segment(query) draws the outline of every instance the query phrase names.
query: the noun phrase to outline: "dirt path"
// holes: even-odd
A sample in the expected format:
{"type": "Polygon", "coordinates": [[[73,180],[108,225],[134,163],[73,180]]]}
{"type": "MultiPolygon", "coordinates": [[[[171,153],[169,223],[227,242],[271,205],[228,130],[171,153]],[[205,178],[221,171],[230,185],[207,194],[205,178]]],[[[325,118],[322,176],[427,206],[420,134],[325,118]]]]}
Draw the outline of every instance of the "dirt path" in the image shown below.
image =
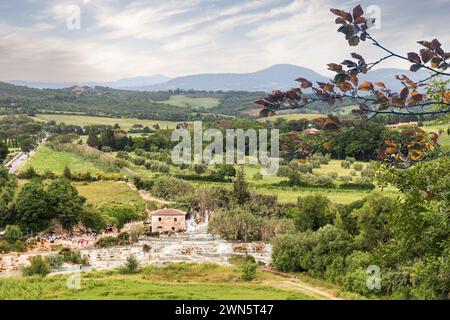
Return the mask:
{"type": "Polygon", "coordinates": [[[138,190],[132,183],[128,183],[128,185],[132,190],[136,190],[144,201],[152,201],[156,202],[160,204],[166,205],[173,204],[173,202],[158,198],[153,196],[148,192],[144,190],[138,190]]]}
{"type": "Polygon", "coordinates": [[[267,269],[267,271],[275,274],[280,275],[289,279],[289,281],[272,285],[277,286],[280,288],[299,290],[310,296],[314,298],[320,299],[339,300],[343,300],[343,298],[337,297],[321,288],[311,286],[311,285],[307,284],[296,277],[290,274],[282,272],[272,269],[267,269]]]}

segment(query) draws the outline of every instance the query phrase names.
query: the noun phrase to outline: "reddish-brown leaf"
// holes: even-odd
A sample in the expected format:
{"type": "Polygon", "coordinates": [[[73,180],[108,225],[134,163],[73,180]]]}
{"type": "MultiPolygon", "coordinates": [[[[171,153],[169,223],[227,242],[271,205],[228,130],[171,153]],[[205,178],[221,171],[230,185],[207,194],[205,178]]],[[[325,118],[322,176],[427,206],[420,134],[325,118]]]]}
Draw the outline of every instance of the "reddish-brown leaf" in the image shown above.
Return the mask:
{"type": "Polygon", "coordinates": [[[428,63],[431,59],[435,57],[435,53],[428,49],[421,49],[420,52],[420,54],[424,63],[428,63]]]}
{"type": "Polygon", "coordinates": [[[357,24],[364,24],[366,23],[366,19],[363,17],[358,17],[354,19],[354,23],[357,24]]]}
{"type": "Polygon", "coordinates": [[[415,72],[419,70],[422,66],[423,65],[417,64],[413,64],[412,66],[411,64],[410,71],[415,72]]]}
{"type": "Polygon", "coordinates": [[[356,6],[353,10],[353,16],[355,19],[359,17],[363,16],[364,12],[361,6],[362,5],[360,5],[356,6]]]}
{"type": "Polygon", "coordinates": [[[358,87],[359,90],[364,91],[372,91],[374,88],[372,83],[367,81],[366,81],[358,87]]]}
{"type": "Polygon", "coordinates": [[[408,97],[409,93],[409,89],[407,87],[403,87],[405,88],[400,92],[400,97],[403,101],[404,100],[408,97]]]}
{"type": "Polygon", "coordinates": [[[442,59],[438,57],[434,57],[431,61],[431,66],[434,68],[438,68],[440,64],[443,60],[442,59]]]}
{"type": "Polygon", "coordinates": [[[355,35],[351,37],[348,41],[349,45],[352,46],[357,46],[359,44],[360,40],[359,36],[355,35]]]}
{"type": "Polygon", "coordinates": [[[385,84],[382,82],[374,82],[375,85],[379,87],[386,88],[385,84]]]}
{"type": "Polygon", "coordinates": [[[327,64],[329,70],[336,72],[341,72],[343,69],[342,65],[334,63],[331,63],[327,64]]]}
{"type": "Polygon", "coordinates": [[[360,55],[356,53],[351,53],[351,56],[355,59],[360,60],[364,60],[364,58],[360,55]]]}
{"type": "Polygon", "coordinates": [[[413,52],[410,52],[407,54],[409,61],[419,64],[422,62],[420,57],[417,53],[413,52]]]}
{"type": "Polygon", "coordinates": [[[437,39],[433,39],[431,42],[431,44],[434,50],[438,50],[436,49],[441,48],[441,44],[437,39]]]}
{"type": "Polygon", "coordinates": [[[260,110],[259,116],[260,118],[264,118],[269,117],[274,115],[274,112],[271,110],[267,108],[260,110]]]}
{"type": "Polygon", "coordinates": [[[337,17],[335,20],[335,24],[343,24],[343,25],[347,24],[346,20],[341,17],[337,17]]]}
{"type": "Polygon", "coordinates": [[[331,12],[336,15],[343,18],[344,19],[349,22],[351,22],[353,21],[352,16],[350,13],[343,10],[337,9],[330,9],[331,12]]]}
{"type": "Polygon", "coordinates": [[[258,100],[254,103],[259,105],[263,107],[270,105],[269,104],[269,103],[263,99],[259,99],[261,100],[258,100]]]}
{"type": "Polygon", "coordinates": [[[429,49],[434,50],[432,43],[428,41],[419,41],[416,43],[418,43],[425,47],[429,49]]]}

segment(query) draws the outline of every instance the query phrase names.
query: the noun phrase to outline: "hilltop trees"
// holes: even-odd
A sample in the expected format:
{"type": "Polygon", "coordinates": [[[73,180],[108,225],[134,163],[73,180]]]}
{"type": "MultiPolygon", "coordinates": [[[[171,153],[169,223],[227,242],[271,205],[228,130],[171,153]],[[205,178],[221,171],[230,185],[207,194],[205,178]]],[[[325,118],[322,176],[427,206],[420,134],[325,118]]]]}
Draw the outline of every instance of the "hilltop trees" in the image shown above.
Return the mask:
{"type": "Polygon", "coordinates": [[[4,161],[7,156],[9,152],[8,147],[6,144],[0,141],[0,163],[4,161]]]}
{"type": "Polygon", "coordinates": [[[89,132],[88,136],[87,141],[86,143],[90,146],[94,148],[96,148],[100,147],[100,141],[99,141],[97,132],[93,129],[90,129],[89,132]]]}
{"type": "Polygon", "coordinates": [[[84,209],[85,198],[81,197],[75,187],[71,185],[69,180],[65,179],[53,180],[46,189],[40,180],[34,179],[24,185],[16,198],[16,202],[12,203],[12,196],[3,194],[0,198],[0,226],[17,224],[23,232],[37,232],[43,230],[48,227],[51,219],[57,219],[65,228],[69,229],[80,220],[83,215],[85,208],[84,209]]]}
{"type": "Polygon", "coordinates": [[[16,211],[16,220],[22,228],[23,230],[36,231],[42,230],[48,226],[51,217],[50,212],[48,197],[43,185],[40,181],[34,180],[23,186],[22,190],[19,192],[15,207],[16,211]]]}
{"type": "Polygon", "coordinates": [[[293,216],[295,225],[298,231],[303,231],[310,230],[314,231],[332,222],[335,215],[335,210],[332,206],[330,200],[326,197],[320,194],[314,195],[308,195],[304,197],[299,197],[297,207],[290,211],[293,216]]]}
{"type": "Polygon", "coordinates": [[[233,194],[235,199],[238,204],[244,204],[250,197],[250,193],[248,189],[248,184],[245,178],[245,175],[244,168],[241,166],[237,172],[236,177],[233,183],[233,194]]]}
{"type": "Polygon", "coordinates": [[[62,179],[60,180],[54,180],[49,186],[47,191],[48,195],[49,203],[51,210],[51,216],[56,217],[66,229],[70,228],[80,220],[80,217],[83,211],[83,205],[85,202],[85,198],[79,196],[77,189],[66,179],[62,179]]]}

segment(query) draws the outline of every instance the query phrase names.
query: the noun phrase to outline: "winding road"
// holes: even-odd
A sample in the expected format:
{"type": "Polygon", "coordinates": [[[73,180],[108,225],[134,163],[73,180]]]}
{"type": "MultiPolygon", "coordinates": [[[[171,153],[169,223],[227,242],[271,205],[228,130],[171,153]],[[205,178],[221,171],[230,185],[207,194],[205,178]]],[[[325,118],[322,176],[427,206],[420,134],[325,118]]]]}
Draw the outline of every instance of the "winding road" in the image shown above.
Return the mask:
{"type": "Polygon", "coordinates": [[[8,170],[10,174],[12,174],[16,173],[25,162],[32,156],[39,145],[46,141],[48,135],[39,143],[38,143],[34,150],[28,153],[22,152],[20,152],[15,156],[7,163],[6,162],[5,166],[8,170]]]}

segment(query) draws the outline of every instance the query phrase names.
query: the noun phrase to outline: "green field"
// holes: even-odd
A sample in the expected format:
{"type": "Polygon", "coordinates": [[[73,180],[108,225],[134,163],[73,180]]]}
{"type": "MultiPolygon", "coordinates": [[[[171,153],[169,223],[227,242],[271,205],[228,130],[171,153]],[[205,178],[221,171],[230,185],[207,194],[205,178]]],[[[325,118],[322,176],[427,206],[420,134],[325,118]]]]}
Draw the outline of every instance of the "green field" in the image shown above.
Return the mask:
{"type": "Polygon", "coordinates": [[[211,97],[191,97],[184,95],[173,95],[167,100],[161,102],[164,103],[180,107],[203,108],[207,109],[210,108],[217,106],[219,103],[219,99],[211,97]]]}
{"type": "Polygon", "coordinates": [[[115,271],[96,271],[81,274],[81,288],[77,290],[68,289],[67,284],[68,275],[61,275],[41,277],[6,279],[0,279],[0,300],[7,299],[23,299],[56,300],[60,299],[75,300],[107,300],[118,299],[122,300],[135,299],[158,300],[174,300],[181,299],[192,300],[207,299],[268,300],[272,299],[283,300],[288,300],[324,299],[324,297],[315,293],[307,293],[301,286],[290,279],[260,270],[255,280],[251,282],[244,282],[239,280],[240,274],[237,267],[220,266],[212,264],[182,264],[170,264],[164,267],[149,266],[142,269],[139,273],[131,275],[122,275],[115,271]]]}
{"type": "Polygon", "coordinates": [[[298,113],[294,114],[281,114],[266,118],[263,118],[257,119],[262,122],[269,121],[274,121],[280,118],[282,118],[288,121],[291,120],[296,120],[305,119],[310,120],[324,116],[323,114],[315,113],[298,113]]]}
{"type": "Polygon", "coordinates": [[[93,164],[93,163],[86,160],[82,157],[73,153],[56,151],[49,148],[44,144],[39,146],[37,150],[21,169],[22,171],[31,166],[40,173],[42,173],[48,170],[58,175],[61,175],[65,166],[69,166],[72,172],[89,172],[93,174],[102,169],[93,164]]]}
{"type": "Polygon", "coordinates": [[[447,132],[447,130],[450,126],[450,123],[439,124],[431,123],[426,123],[424,127],[422,128],[428,131],[441,131],[442,133],[438,140],[439,143],[442,147],[444,151],[450,151],[450,136],[447,132]]]}
{"type": "Polygon", "coordinates": [[[279,203],[295,203],[298,197],[302,196],[317,194],[321,194],[329,198],[333,202],[340,204],[349,204],[355,201],[360,200],[370,193],[367,191],[362,191],[327,189],[318,188],[316,189],[302,189],[298,190],[288,189],[257,188],[257,191],[263,194],[272,195],[277,195],[279,203]]]}
{"type": "Polygon", "coordinates": [[[59,123],[64,122],[62,123],[68,124],[82,126],[80,127],[91,125],[108,125],[112,126],[117,123],[119,124],[122,129],[129,130],[135,124],[139,124],[151,127],[156,124],[159,124],[160,128],[163,129],[169,128],[170,129],[174,129],[179,122],[166,121],[154,120],[145,120],[129,118],[118,118],[100,117],[84,116],[72,115],[50,114],[39,114],[34,118],[39,121],[43,121],[47,122],[53,120],[59,123]]]}
{"type": "Polygon", "coordinates": [[[95,205],[126,204],[134,206],[135,205],[143,206],[143,201],[137,190],[131,189],[125,182],[117,181],[98,181],[89,183],[79,182],[74,183],[75,186],[80,194],[86,198],[88,202],[95,205]]]}

